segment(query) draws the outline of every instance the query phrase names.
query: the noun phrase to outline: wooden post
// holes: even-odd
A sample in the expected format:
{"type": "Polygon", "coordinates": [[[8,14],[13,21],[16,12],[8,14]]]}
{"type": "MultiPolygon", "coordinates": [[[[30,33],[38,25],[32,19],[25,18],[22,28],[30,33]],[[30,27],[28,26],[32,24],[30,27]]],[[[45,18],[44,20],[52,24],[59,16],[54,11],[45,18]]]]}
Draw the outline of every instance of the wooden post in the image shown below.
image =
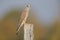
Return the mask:
{"type": "Polygon", "coordinates": [[[33,24],[25,24],[24,27],[24,40],[33,40],[34,39],[33,28],[33,24]]]}

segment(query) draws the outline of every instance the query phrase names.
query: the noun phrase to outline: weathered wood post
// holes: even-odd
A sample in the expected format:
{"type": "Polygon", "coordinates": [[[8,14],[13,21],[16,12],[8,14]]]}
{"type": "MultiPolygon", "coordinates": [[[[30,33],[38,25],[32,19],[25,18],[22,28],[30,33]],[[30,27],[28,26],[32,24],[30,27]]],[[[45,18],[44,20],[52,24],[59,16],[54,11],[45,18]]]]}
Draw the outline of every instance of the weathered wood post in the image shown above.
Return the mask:
{"type": "Polygon", "coordinates": [[[27,22],[24,26],[24,40],[33,40],[34,39],[33,28],[33,24],[27,24],[27,22]]]}

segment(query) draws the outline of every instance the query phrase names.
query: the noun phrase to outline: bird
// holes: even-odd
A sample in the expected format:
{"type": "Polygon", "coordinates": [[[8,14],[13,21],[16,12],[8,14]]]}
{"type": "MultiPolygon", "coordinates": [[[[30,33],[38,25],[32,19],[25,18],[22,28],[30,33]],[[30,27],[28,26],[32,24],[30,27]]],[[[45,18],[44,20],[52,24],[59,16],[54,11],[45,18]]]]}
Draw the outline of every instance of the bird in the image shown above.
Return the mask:
{"type": "Polygon", "coordinates": [[[16,33],[17,35],[19,31],[22,26],[26,23],[29,13],[30,8],[30,4],[28,4],[22,12],[21,16],[18,27],[16,33]]]}

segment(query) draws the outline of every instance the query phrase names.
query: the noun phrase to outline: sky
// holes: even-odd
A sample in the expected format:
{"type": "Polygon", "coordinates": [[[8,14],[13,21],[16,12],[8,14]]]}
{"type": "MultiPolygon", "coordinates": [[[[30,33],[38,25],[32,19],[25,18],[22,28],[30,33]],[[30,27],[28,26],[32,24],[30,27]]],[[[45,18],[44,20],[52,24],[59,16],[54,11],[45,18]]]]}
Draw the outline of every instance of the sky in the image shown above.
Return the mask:
{"type": "Polygon", "coordinates": [[[33,14],[37,17],[38,21],[40,21],[47,25],[52,23],[58,15],[57,12],[59,4],[58,6],[59,2],[59,0],[0,0],[0,19],[4,19],[3,18],[5,14],[4,12],[10,8],[14,6],[16,6],[23,7],[21,6],[25,7],[25,5],[29,3],[31,6],[31,10],[33,9],[37,9],[35,10],[38,12],[33,14]]]}

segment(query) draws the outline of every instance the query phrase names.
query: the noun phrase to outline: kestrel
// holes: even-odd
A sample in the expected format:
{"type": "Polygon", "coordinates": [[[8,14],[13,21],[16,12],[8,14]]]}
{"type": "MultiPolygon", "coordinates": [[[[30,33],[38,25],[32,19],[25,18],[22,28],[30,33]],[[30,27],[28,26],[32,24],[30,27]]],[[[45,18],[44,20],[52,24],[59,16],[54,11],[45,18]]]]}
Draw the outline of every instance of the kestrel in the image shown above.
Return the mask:
{"type": "Polygon", "coordinates": [[[30,8],[30,5],[27,5],[25,9],[23,11],[21,15],[20,22],[19,23],[19,27],[17,28],[17,32],[15,33],[18,33],[21,27],[26,23],[28,16],[30,8]]]}

